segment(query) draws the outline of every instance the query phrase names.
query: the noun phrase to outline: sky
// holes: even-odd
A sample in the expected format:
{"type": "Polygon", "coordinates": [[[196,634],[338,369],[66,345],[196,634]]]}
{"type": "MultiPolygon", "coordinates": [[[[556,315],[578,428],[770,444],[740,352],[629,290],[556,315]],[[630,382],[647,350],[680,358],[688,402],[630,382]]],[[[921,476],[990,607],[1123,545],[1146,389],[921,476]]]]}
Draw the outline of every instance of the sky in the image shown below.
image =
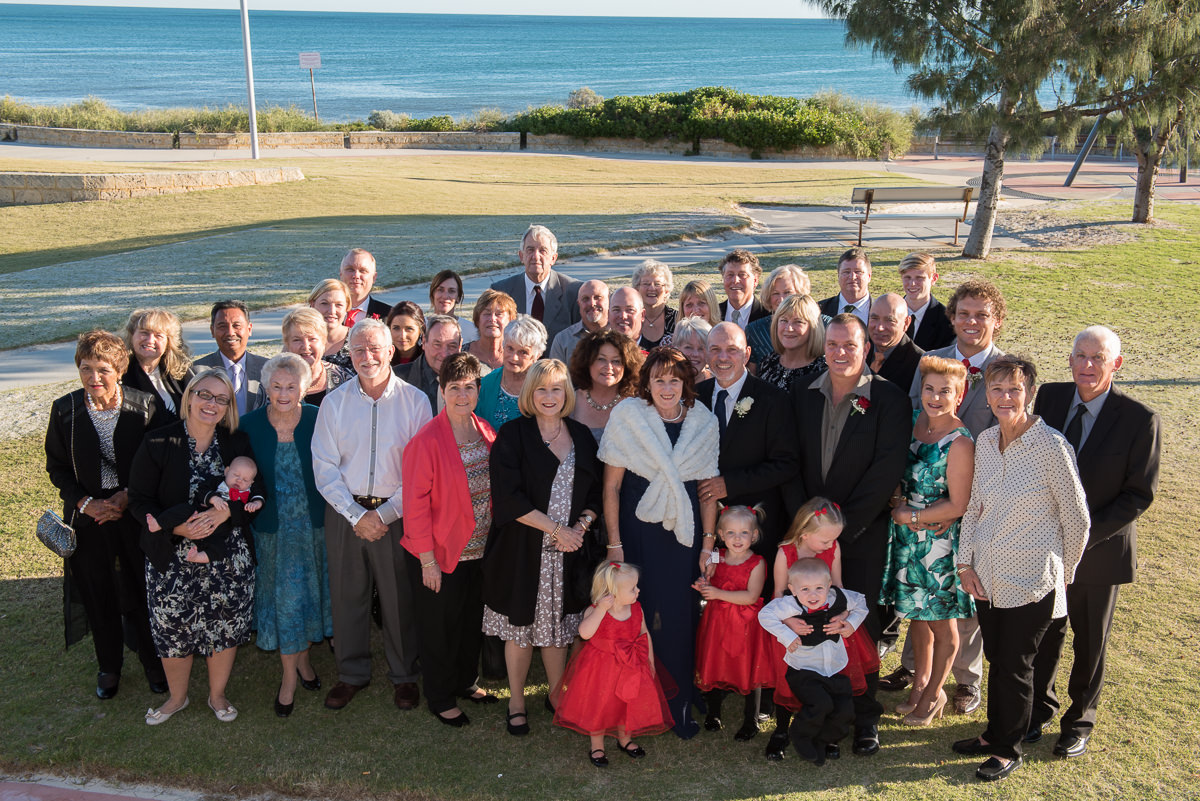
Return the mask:
{"type": "MultiPolygon", "coordinates": [[[[739,14],[731,14],[732,7],[728,0],[502,0],[441,0],[437,11],[441,13],[486,14],[519,14],[579,16],[625,16],[791,18],[808,18],[824,16],[814,5],[804,0],[756,0],[748,7],[737,7],[739,14]]],[[[432,13],[428,3],[417,0],[247,0],[250,10],[335,11],[432,13]]],[[[48,0],[39,4],[229,9],[239,7],[239,0],[48,0]]],[[[0,5],[11,4],[15,0],[0,0],[0,5]]]]}

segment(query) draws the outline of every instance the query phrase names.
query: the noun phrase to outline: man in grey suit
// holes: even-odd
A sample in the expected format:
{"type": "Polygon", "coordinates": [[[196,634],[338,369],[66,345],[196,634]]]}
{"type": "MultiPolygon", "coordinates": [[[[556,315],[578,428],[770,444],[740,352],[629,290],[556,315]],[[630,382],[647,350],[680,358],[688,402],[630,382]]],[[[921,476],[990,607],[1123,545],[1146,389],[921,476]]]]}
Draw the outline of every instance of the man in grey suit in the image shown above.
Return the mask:
{"type": "Polygon", "coordinates": [[[551,269],[557,258],[558,245],[555,235],[545,226],[531,225],[522,238],[519,253],[525,272],[493,283],[491,288],[506,293],[514,299],[519,313],[530,314],[547,328],[548,343],[552,342],[559,332],[581,319],[577,302],[581,282],[551,269]]]}
{"type": "Polygon", "coordinates": [[[252,333],[252,324],[249,320],[246,304],[239,300],[225,300],[214,303],[210,316],[210,332],[218,347],[217,351],[195,360],[193,364],[194,368],[211,367],[222,367],[229,376],[234,388],[239,416],[265,405],[266,393],[260,382],[262,368],[268,359],[247,352],[247,345],[252,333]]]}
{"type": "MultiPolygon", "coordinates": [[[[931,351],[927,354],[963,362],[968,371],[968,384],[965,396],[958,410],[958,416],[974,438],[997,423],[987,403],[983,375],[987,365],[1003,353],[992,342],[1005,320],[1006,306],[1002,293],[993,283],[972,277],[957,288],[947,304],[947,310],[956,334],[955,342],[947,347],[931,351]]],[[[965,715],[979,707],[981,699],[979,687],[982,676],[982,643],[976,618],[958,619],[960,643],[952,668],[958,686],[953,701],[955,711],[965,715]]],[[[913,663],[911,645],[906,642],[902,657],[902,666],[879,683],[886,689],[903,689],[911,682],[913,663]]],[[[920,373],[914,377],[910,393],[915,409],[920,405],[920,373]]]]}
{"type": "Polygon", "coordinates": [[[393,371],[399,378],[422,391],[430,401],[432,415],[436,416],[444,407],[444,399],[440,393],[439,372],[446,358],[462,349],[462,337],[460,323],[455,317],[444,315],[431,315],[426,318],[427,331],[421,356],[409,363],[393,366],[393,371]]]}

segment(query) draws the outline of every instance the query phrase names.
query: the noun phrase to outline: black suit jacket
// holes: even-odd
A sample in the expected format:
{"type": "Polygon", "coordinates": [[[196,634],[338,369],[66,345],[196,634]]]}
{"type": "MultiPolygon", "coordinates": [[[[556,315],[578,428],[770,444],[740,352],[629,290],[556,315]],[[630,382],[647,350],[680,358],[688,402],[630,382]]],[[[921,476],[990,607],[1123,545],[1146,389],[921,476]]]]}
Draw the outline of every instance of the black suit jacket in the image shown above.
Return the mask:
{"type": "Polygon", "coordinates": [[[391,305],[376,299],[373,295],[369,295],[366,310],[367,317],[377,316],[380,321],[385,321],[392,307],[391,305]]]}
{"type": "MultiPolygon", "coordinates": [[[[1075,583],[1115,585],[1134,581],[1136,572],[1136,519],[1150,506],[1158,485],[1161,442],[1161,419],[1150,408],[1120,392],[1114,385],[1078,455],[1079,477],[1086,494],[1091,521],[1088,543],[1075,575],[1075,583]]],[[[1076,389],[1072,382],[1044,384],[1037,393],[1034,409],[1053,428],[1062,432],[1076,389]]]]}
{"type": "MultiPolygon", "coordinates": [[[[822,300],[818,305],[822,314],[829,318],[832,318],[843,312],[838,302],[841,296],[840,293],[822,300]]],[[[868,311],[873,301],[873,299],[869,299],[867,306],[868,311]]]]}
{"type": "Polygon", "coordinates": [[[393,372],[402,380],[421,390],[429,400],[433,416],[438,415],[438,398],[439,388],[438,377],[429,364],[424,354],[406,364],[393,366],[393,372]]]}
{"type": "Polygon", "coordinates": [[[195,373],[190,366],[181,379],[177,380],[163,373],[162,380],[175,405],[176,411],[172,412],[163,405],[158,397],[157,390],[144,370],[140,367],[135,358],[131,357],[128,368],[122,379],[122,384],[127,387],[131,387],[154,396],[157,403],[157,412],[163,425],[181,418],[178,413],[184,389],[195,373]]]}
{"type": "Polygon", "coordinates": [[[813,376],[793,385],[792,396],[798,435],[799,473],[786,492],[789,515],[794,515],[797,509],[812,497],[823,496],[839,504],[847,521],[839,540],[845,558],[878,558],[880,571],[885,550],[890,512],[889,501],[905,470],[912,429],[912,408],[906,394],[883,378],[872,376],[870,407],[865,413],[851,413],[840,437],[828,475],[823,478],[821,474],[822,433],[825,396],[811,385],[819,377],[813,376]]]}
{"type": "MultiPolygon", "coordinates": [[[[893,383],[906,393],[910,390],[913,380],[916,375],[921,357],[926,353],[905,334],[901,341],[884,360],[876,374],[893,383]]],[[[869,359],[874,359],[873,352],[869,359]]]]}
{"type": "MultiPolygon", "coordinates": [[[[768,571],[780,538],[790,523],[783,497],[783,487],[795,479],[799,466],[795,438],[795,424],[789,398],[782,390],[749,374],[738,399],[753,398],[754,402],[744,417],[734,413],[729,420],[720,447],[718,464],[720,476],[724,478],[728,495],[721,503],[728,505],[763,505],[765,516],[760,539],[753,549],[768,558],[768,571]]],[[[717,389],[716,379],[708,379],[697,384],[697,399],[710,409],[717,389]]]]}
{"type": "Polygon", "coordinates": [[[947,312],[945,306],[931,295],[930,304],[926,311],[919,328],[914,333],[912,321],[916,319],[911,317],[907,332],[917,346],[926,351],[934,350],[948,346],[954,343],[956,336],[947,312]]]}
{"type": "MultiPolygon", "coordinates": [[[[145,437],[133,460],[129,485],[130,509],[136,520],[142,523],[141,546],[151,563],[161,572],[166,571],[173,557],[175,543],[179,538],[171,532],[174,528],[188,519],[194,510],[189,494],[191,472],[187,433],[183,420],[151,432],[145,437]],[[163,530],[151,533],[143,526],[146,514],[153,515],[163,530]]],[[[236,456],[254,457],[248,437],[242,430],[231,433],[222,426],[217,426],[216,436],[221,458],[226,466],[236,456]]],[[[251,489],[252,496],[265,496],[260,472],[251,489]]]]}
{"type": "MultiPolygon", "coordinates": [[[[752,300],[750,315],[747,324],[766,317],[770,317],[771,314],[756,296],[752,300]]],[[[729,302],[726,300],[719,303],[719,311],[721,320],[726,320],[729,302]]]]}

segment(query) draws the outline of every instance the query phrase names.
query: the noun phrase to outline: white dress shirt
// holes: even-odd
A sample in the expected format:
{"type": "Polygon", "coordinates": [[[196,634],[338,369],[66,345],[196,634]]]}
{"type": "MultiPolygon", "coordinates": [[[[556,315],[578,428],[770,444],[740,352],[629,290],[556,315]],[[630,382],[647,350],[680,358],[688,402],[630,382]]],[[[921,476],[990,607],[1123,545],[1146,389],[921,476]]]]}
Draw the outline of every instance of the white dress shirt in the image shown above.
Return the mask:
{"type": "Polygon", "coordinates": [[[914,335],[919,329],[925,315],[932,303],[932,296],[930,296],[922,307],[915,310],[909,309],[909,314],[913,317],[912,327],[912,331],[914,335]]]}
{"type": "Polygon", "coordinates": [[[224,353],[220,353],[225,372],[229,377],[234,389],[236,405],[240,417],[246,413],[246,384],[247,378],[245,372],[245,353],[240,361],[234,362],[227,358],[224,353]]]}
{"type": "Polygon", "coordinates": [[[868,294],[855,303],[847,300],[839,291],[837,313],[842,313],[847,306],[852,306],[852,312],[866,325],[868,320],[871,303],[871,298],[868,294]]]}
{"type": "Polygon", "coordinates": [[[720,418],[721,412],[716,408],[717,396],[723,390],[728,393],[725,403],[724,418],[727,424],[734,419],[735,408],[745,383],[748,372],[743,370],[742,374],[730,387],[722,387],[718,381],[714,381],[713,397],[712,401],[713,405],[712,411],[720,418]]]}
{"type": "Polygon", "coordinates": [[[363,392],[359,380],[347,382],[326,396],[319,408],[312,444],[313,467],[316,487],[333,509],[354,525],[368,510],[353,500],[355,495],[389,498],[377,510],[382,521],[387,525],[402,517],[402,457],[405,445],[432,417],[429,401],[423,392],[390,373],[389,382],[378,402],[363,392]]]}
{"type": "Polygon", "coordinates": [[[734,309],[731,299],[727,301],[726,321],[735,323],[744,330],[749,323],[749,319],[753,306],[753,295],[741,309],[734,309]]]}
{"type": "Polygon", "coordinates": [[[999,447],[1000,429],[997,425],[982,432],[976,441],[974,473],[970,501],[962,520],[957,563],[973,567],[991,604],[997,608],[1013,608],[1041,601],[1050,591],[1055,593],[1053,618],[1060,618],[1067,614],[1065,585],[1071,583],[1088,539],[1090,519],[1085,493],[1080,483],[1073,450],[1064,438],[1039,418],[1001,453],[999,447]]]}
{"type": "Polygon", "coordinates": [[[535,297],[535,287],[540,287],[544,305],[546,301],[547,284],[549,279],[549,274],[542,282],[533,282],[526,273],[524,279],[526,294],[526,299],[525,312],[532,315],[532,308],[535,297]]]}
{"type": "MultiPolygon", "coordinates": [[[[795,596],[785,595],[770,602],[761,609],[758,615],[760,623],[766,631],[777,639],[785,648],[784,661],[788,666],[797,670],[809,670],[827,677],[835,675],[845,667],[848,662],[844,636],[835,641],[827,640],[814,646],[801,646],[792,652],[786,649],[798,636],[782,620],[802,615],[801,607],[795,596]]],[[[847,604],[847,621],[856,631],[868,615],[865,596],[857,592],[843,589],[847,604]]],[[[831,587],[826,598],[826,603],[832,605],[836,599],[836,594],[831,587]]]]}

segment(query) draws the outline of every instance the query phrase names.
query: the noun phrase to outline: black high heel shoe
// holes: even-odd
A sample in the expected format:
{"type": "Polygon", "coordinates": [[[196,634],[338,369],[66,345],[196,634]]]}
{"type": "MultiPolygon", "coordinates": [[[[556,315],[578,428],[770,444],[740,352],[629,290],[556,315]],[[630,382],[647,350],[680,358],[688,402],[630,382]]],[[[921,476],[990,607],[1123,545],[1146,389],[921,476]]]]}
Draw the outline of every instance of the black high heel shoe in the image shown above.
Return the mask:
{"type": "MultiPolygon", "coordinates": [[[[274,710],[277,717],[284,718],[288,717],[292,714],[294,707],[294,699],[292,703],[284,704],[279,700],[278,690],[274,700],[274,710]]],[[[280,691],[282,688],[282,684],[279,689],[280,691]]]]}
{"type": "Polygon", "coordinates": [[[301,686],[305,689],[311,691],[318,691],[323,687],[319,676],[315,674],[312,680],[305,679],[299,672],[297,668],[297,673],[301,686]]]}

